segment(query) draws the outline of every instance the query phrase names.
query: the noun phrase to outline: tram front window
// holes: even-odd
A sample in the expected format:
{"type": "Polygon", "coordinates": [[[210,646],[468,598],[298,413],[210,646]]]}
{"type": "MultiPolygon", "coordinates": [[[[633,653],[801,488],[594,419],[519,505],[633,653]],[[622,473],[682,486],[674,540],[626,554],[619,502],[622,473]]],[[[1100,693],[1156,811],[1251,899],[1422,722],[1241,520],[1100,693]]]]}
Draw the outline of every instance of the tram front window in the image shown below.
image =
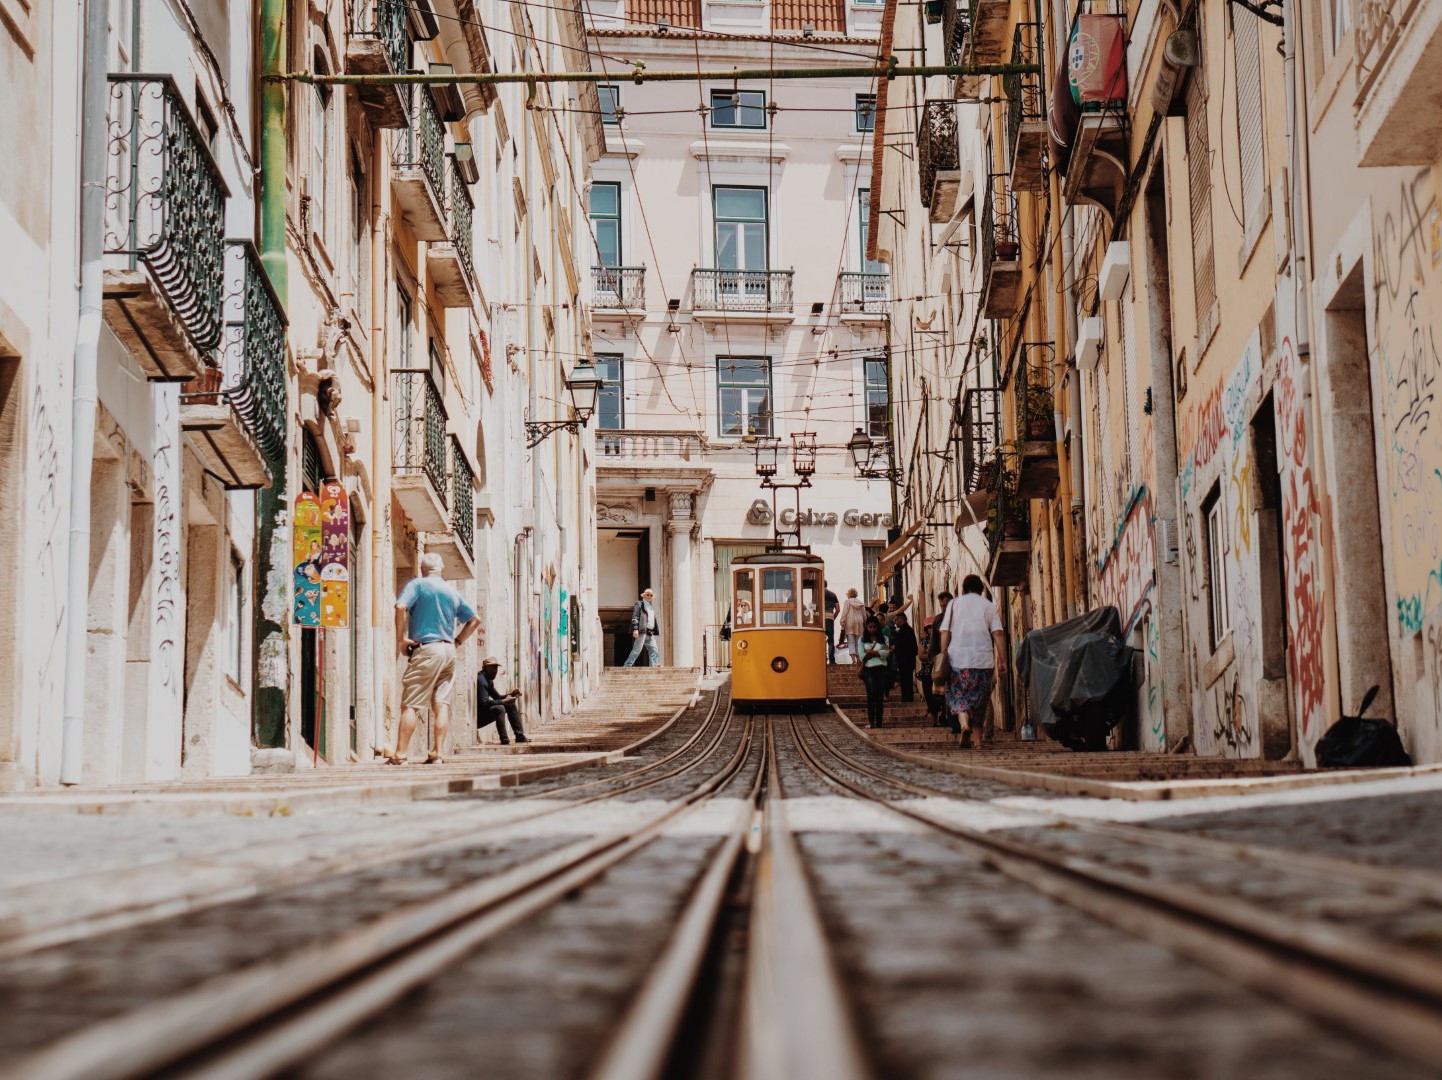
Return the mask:
{"type": "Polygon", "coordinates": [[[790,569],[766,569],[762,571],[763,607],[762,625],[770,626],[787,626],[796,625],[797,618],[795,598],[795,572],[790,569]]]}
{"type": "Polygon", "coordinates": [[[754,626],[754,576],[752,570],[739,570],[735,576],[733,626],[737,628],[754,626]]]}

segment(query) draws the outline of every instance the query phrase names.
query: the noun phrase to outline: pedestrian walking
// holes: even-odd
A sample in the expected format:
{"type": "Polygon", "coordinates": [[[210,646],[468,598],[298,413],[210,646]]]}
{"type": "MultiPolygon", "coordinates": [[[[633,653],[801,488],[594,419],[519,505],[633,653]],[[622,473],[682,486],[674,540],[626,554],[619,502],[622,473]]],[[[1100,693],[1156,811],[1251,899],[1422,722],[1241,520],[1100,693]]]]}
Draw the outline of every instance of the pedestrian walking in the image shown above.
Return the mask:
{"type": "Polygon", "coordinates": [[[408,581],[397,600],[395,617],[398,652],[408,657],[401,688],[402,708],[395,752],[386,756],[386,764],[399,765],[406,761],[418,721],[418,708],[429,706],[435,729],[435,749],[427,753],[426,764],[442,764],[448,732],[457,650],[479,627],[480,622],[476,613],[455,588],[441,577],[443,565],[440,555],[429,552],[420,558],[421,576],[408,581]]]}
{"type": "Polygon", "coordinates": [[[500,744],[507,745],[511,742],[507,729],[507,721],[518,745],[528,743],[519,709],[521,691],[517,688],[502,696],[495,684],[495,680],[500,668],[500,661],[493,657],[486,657],[477,676],[476,719],[477,734],[492,723],[496,725],[500,744]]]}
{"type": "Polygon", "coordinates": [[[880,621],[874,616],[866,621],[860,639],[861,677],[866,689],[868,720],[870,728],[883,727],[885,696],[889,688],[891,676],[890,670],[891,646],[886,642],[880,621]]]}
{"type": "Polygon", "coordinates": [[[634,641],[631,652],[623,666],[633,668],[644,647],[647,654],[649,667],[659,667],[659,652],[657,642],[660,626],[654,610],[654,591],[647,587],[633,608],[631,619],[631,629],[634,641]]]}
{"type": "Polygon", "coordinates": [[[923,690],[927,705],[929,718],[939,726],[949,726],[944,686],[939,690],[934,688],[930,673],[938,656],[942,654],[941,641],[941,624],[954,595],[945,590],[937,594],[938,611],[931,621],[926,635],[925,666],[922,681],[923,690]]]}
{"type": "Polygon", "coordinates": [[[840,607],[840,601],[836,594],[829,589],[829,582],[824,582],[824,625],[827,638],[827,663],[834,665],[836,661],[836,643],[835,638],[836,622],[840,607]]]}
{"type": "Polygon", "coordinates": [[[869,615],[865,606],[859,599],[856,588],[850,588],[840,608],[838,620],[854,661],[859,664],[861,659],[860,640],[865,628],[866,621],[869,615]]]}
{"type": "Polygon", "coordinates": [[[962,746],[973,746],[973,724],[981,726],[995,674],[1005,675],[1007,668],[1005,636],[995,605],[983,596],[983,583],[978,575],[969,575],[963,580],[962,595],[951,602],[941,622],[941,647],[945,653],[950,670],[946,691],[947,706],[954,715],[952,730],[962,735],[962,746]]]}
{"type": "Polygon", "coordinates": [[[895,615],[891,641],[893,652],[893,664],[900,689],[900,701],[909,703],[914,700],[915,671],[919,653],[919,646],[916,635],[904,612],[899,612],[895,615]]]}

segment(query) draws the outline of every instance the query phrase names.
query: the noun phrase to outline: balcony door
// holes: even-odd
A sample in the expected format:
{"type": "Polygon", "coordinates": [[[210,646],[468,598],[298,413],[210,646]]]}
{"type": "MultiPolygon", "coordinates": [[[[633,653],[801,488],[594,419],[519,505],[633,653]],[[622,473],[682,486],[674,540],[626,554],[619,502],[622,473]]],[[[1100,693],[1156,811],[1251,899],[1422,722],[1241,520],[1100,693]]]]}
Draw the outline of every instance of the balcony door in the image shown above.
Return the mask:
{"type": "Polygon", "coordinates": [[[718,275],[718,298],[726,300],[743,299],[766,300],[768,296],[769,238],[768,199],[767,190],[762,187],[716,186],[713,190],[714,237],[717,269],[729,272],[718,275]]]}
{"type": "Polygon", "coordinates": [[[613,268],[622,266],[620,184],[612,182],[594,182],[591,187],[589,205],[590,216],[595,238],[597,262],[600,267],[613,268]]]}

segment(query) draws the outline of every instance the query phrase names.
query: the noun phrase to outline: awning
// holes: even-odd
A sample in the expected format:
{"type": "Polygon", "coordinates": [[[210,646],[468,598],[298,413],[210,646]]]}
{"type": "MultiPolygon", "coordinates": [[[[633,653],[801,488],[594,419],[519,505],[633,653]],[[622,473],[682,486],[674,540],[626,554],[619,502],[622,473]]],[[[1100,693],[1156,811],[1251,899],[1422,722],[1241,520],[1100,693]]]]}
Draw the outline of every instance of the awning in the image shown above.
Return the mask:
{"type": "Polygon", "coordinates": [[[884,549],[878,558],[876,575],[878,583],[886,580],[892,575],[899,564],[914,551],[922,539],[920,531],[925,525],[925,521],[919,521],[903,532],[897,540],[884,549]]]}

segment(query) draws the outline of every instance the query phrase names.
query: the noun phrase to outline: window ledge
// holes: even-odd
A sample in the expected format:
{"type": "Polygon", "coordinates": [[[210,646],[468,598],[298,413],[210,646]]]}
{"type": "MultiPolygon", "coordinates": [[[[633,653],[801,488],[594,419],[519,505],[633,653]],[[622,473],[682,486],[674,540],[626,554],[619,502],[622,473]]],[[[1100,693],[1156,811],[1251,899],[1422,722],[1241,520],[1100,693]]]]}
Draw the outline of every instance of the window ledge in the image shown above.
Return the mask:
{"type": "Polygon", "coordinates": [[[1263,200],[1250,228],[1246,229],[1239,255],[1238,269],[1240,275],[1245,275],[1248,267],[1271,220],[1271,207],[1270,192],[1264,192],[1263,200]]]}
{"type": "Polygon", "coordinates": [[[744,141],[731,137],[709,137],[703,140],[692,141],[688,152],[697,160],[737,160],[784,161],[791,151],[789,145],[761,138],[751,141],[744,141]]]}

